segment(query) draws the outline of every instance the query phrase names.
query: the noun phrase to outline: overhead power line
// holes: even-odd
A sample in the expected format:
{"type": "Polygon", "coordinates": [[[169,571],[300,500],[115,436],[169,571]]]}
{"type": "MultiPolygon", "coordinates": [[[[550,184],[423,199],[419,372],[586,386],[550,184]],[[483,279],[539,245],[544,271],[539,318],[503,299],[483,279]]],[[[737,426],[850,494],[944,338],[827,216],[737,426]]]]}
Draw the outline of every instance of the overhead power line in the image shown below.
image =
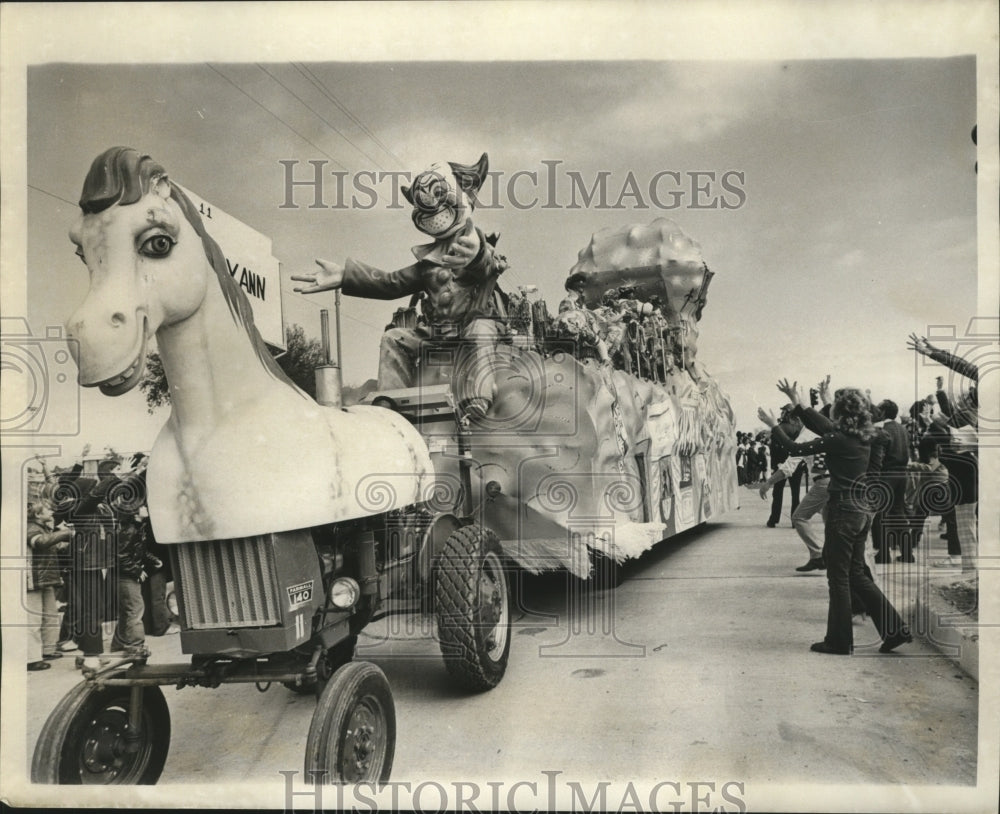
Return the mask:
{"type": "Polygon", "coordinates": [[[341,102],[309,68],[301,64],[291,63],[295,68],[304,76],[333,104],[375,144],[387,154],[400,167],[404,167],[404,162],[367,127],[362,121],[341,102]]]}
{"type": "Polygon", "coordinates": [[[205,63],[207,67],[212,70],[240,92],[294,133],[300,138],[329,159],[340,168],[346,171],[348,169],[340,162],[334,158],[308,138],[293,127],[280,116],[259,101],[211,64],[205,63]]]}
{"type": "Polygon", "coordinates": [[[370,161],[380,170],[384,170],[377,160],[366,152],[349,137],[331,122],[323,116],[277,77],[261,64],[257,63],[257,67],[288,93],[292,96],[336,133],[353,147],[362,155],[370,161]]]}
{"type": "Polygon", "coordinates": [[[61,196],[31,184],[27,184],[27,187],[36,191],[60,201],[66,203],[75,208],[78,206],[78,203],[69,200],[61,196]]]}

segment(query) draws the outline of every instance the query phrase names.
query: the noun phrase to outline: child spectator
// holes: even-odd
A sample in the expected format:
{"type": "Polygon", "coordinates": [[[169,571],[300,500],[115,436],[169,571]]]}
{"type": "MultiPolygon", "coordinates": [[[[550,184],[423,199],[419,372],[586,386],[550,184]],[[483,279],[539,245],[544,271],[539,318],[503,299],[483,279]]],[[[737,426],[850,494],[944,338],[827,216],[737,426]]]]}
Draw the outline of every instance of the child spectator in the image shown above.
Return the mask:
{"type": "Polygon", "coordinates": [[[49,669],[49,661],[62,657],[56,646],[59,632],[59,616],[55,590],[62,583],[58,552],[68,548],[73,532],[67,528],[55,530],[53,526],[53,515],[48,505],[42,502],[35,502],[28,506],[26,541],[31,552],[31,567],[26,571],[27,585],[27,610],[34,619],[30,620],[31,641],[36,659],[28,663],[27,669],[33,671],[49,669]]]}
{"type": "Polygon", "coordinates": [[[111,646],[112,651],[137,651],[143,648],[145,641],[143,618],[145,608],[142,595],[142,585],[148,578],[150,570],[162,568],[162,562],[148,553],[141,518],[131,512],[119,513],[117,560],[118,620],[111,646]]]}

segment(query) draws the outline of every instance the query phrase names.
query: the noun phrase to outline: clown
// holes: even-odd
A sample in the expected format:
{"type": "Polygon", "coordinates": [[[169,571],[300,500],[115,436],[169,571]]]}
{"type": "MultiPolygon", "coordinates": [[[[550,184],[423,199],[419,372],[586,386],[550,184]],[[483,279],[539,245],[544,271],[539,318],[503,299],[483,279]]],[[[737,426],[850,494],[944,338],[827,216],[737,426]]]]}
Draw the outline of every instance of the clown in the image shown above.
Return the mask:
{"type": "Polygon", "coordinates": [[[471,221],[477,193],[487,176],[488,158],[485,152],[474,166],[448,162],[449,172],[435,166],[417,175],[411,186],[402,188],[403,195],[413,207],[412,220],[417,229],[433,238],[433,242],[413,247],[416,263],[389,273],[348,257],[344,265],[317,258],[319,269],[315,274],[291,276],[293,280],[311,284],[294,290],[306,294],[341,288],[345,295],[388,300],[408,296],[421,300],[423,319],[416,327],[393,327],[386,331],[381,340],[378,386],[381,391],[415,387],[422,343],[427,340],[460,340],[452,377],[459,408],[464,415],[484,416],[495,398],[495,386],[491,363],[494,348],[502,330],[493,296],[497,278],[507,267],[506,260],[495,251],[496,236],[488,237],[471,221]]]}

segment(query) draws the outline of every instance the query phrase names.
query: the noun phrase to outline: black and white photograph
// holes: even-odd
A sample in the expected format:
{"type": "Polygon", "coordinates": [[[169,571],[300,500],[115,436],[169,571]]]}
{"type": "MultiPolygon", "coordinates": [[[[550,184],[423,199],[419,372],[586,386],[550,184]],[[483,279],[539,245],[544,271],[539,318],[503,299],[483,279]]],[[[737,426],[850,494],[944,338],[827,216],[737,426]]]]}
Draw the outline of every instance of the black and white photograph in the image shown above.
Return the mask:
{"type": "Polygon", "coordinates": [[[605,2],[5,4],[0,9],[2,356],[2,626],[0,800],[14,807],[264,808],[272,810],[996,812],[1000,795],[998,607],[1000,432],[1000,58],[996,4],[986,2],[605,2]]]}

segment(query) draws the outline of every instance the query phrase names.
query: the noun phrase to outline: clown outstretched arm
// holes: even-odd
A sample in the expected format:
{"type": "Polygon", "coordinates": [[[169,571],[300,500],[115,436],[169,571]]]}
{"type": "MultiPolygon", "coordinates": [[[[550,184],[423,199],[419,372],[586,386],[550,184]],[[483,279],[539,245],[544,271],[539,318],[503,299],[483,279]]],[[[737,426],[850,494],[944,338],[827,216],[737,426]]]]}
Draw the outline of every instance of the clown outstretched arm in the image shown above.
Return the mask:
{"type": "Polygon", "coordinates": [[[493,317],[491,297],[492,281],[506,267],[492,245],[470,222],[464,232],[450,240],[415,248],[413,253],[422,258],[410,266],[388,272],[349,257],[343,266],[329,261],[316,260],[319,270],[314,274],[292,276],[293,280],[311,284],[294,290],[306,294],[338,289],[350,296],[387,300],[424,293],[422,308],[430,327],[390,328],[381,339],[378,384],[380,390],[405,389],[416,385],[416,371],[422,341],[430,339],[432,332],[465,340],[458,355],[455,374],[456,396],[463,413],[484,415],[494,399],[495,386],[491,368],[493,352],[500,330],[493,317]]]}
{"type": "Polygon", "coordinates": [[[447,308],[447,302],[441,302],[440,293],[447,288],[452,279],[467,287],[485,284],[493,271],[493,247],[473,229],[471,236],[457,238],[448,249],[433,257],[428,255],[409,266],[389,272],[349,257],[341,271],[339,286],[345,295],[367,298],[391,300],[425,291],[434,309],[444,321],[460,323],[470,314],[461,312],[462,301],[460,297],[454,308],[447,308]]]}
{"type": "MultiPolygon", "coordinates": [[[[312,274],[290,276],[293,281],[308,283],[308,287],[295,287],[297,293],[312,294],[341,288],[345,295],[389,300],[412,295],[426,289],[424,274],[433,270],[434,262],[427,254],[418,262],[397,270],[388,272],[349,257],[343,266],[335,262],[317,258],[318,271],[312,274]]],[[[493,269],[493,248],[474,227],[470,234],[460,236],[438,255],[441,268],[462,269],[469,281],[485,282],[493,269]]]]}
{"type": "Polygon", "coordinates": [[[345,265],[322,259],[315,260],[320,269],[312,274],[292,275],[291,280],[310,284],[293,290],[298,293],[311,294],[340,289],[347,295],[378,299],[393,299],[413,294],[423,288],[419,263],[389,273],[358,261],[348,258],[345,265]]]}

